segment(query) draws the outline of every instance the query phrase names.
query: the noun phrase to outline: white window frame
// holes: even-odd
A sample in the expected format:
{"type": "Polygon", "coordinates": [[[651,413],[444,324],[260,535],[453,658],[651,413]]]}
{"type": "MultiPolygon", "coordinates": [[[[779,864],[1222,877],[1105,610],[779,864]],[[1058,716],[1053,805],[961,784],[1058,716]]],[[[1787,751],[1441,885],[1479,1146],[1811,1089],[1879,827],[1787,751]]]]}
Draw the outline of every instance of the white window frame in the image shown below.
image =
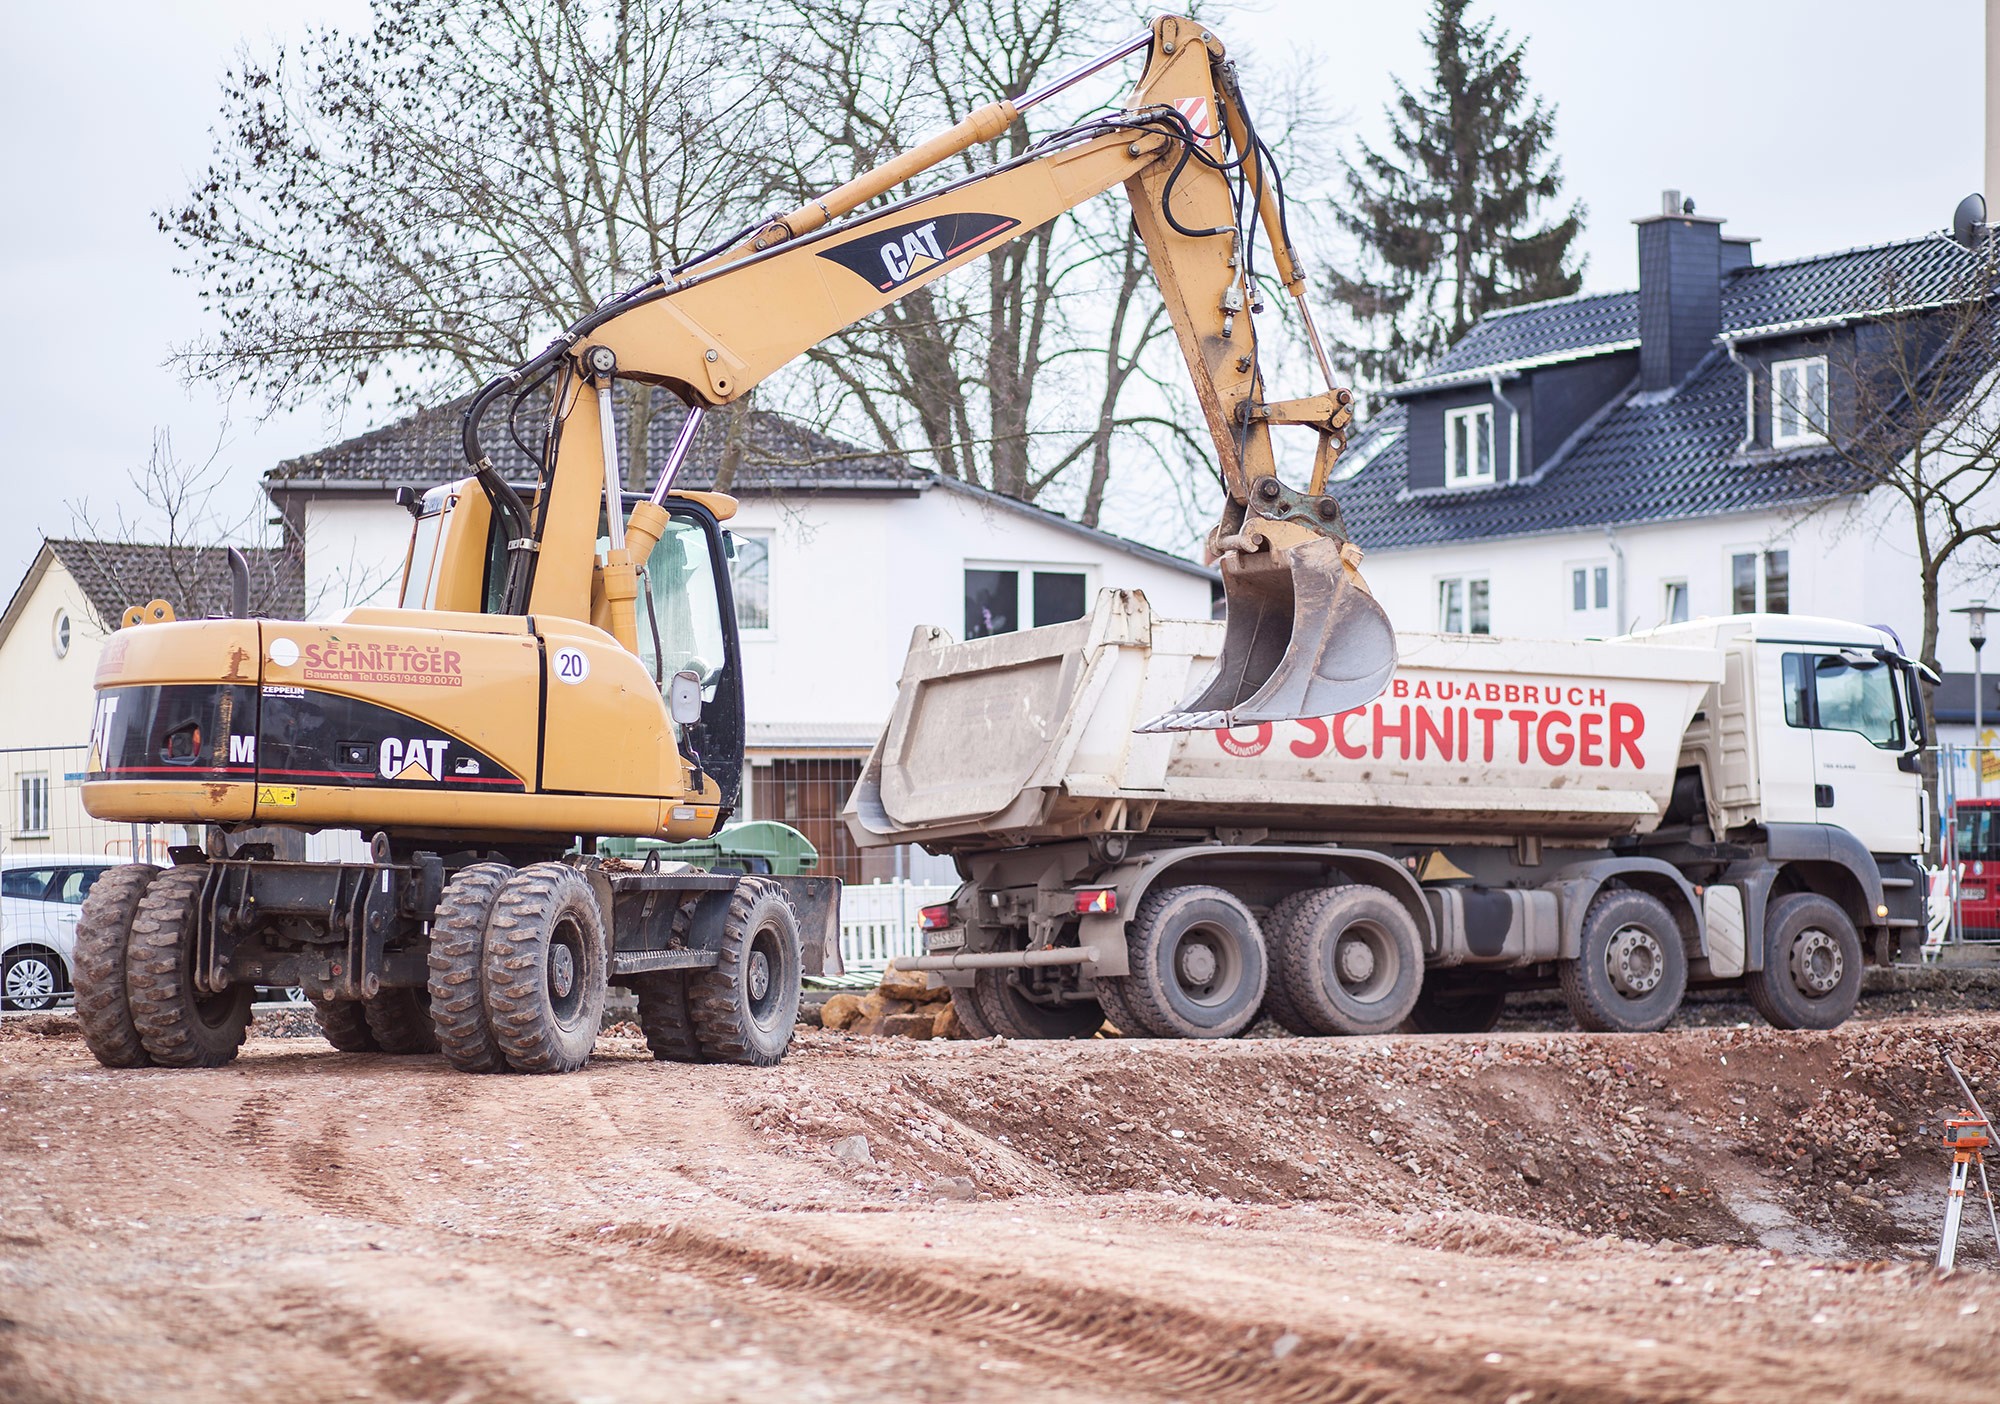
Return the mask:
{"type": "MultiPolygon", "coordinates": [[[[740,549],[741,544],[747,541],[757,541],[765,547],[766,623],[761,627],[744,626],[739,615],[736,622],[740,638],[754,641],[770,638],[775,620],[775,606],[771,566],[775,532],[767,529],[744,529],[730,528],[730,533],[740,549]]],[[[732,604],[736,594],[735,562],[734,558],[724,561],[730,572],[732,604]]]]}
{"type": "Polygon", "coordinates": [[[1774,449],[1826,442],[1830,398],[1827,357],[1819,355],[1772,361],[1770,368],[1771,441],[1774,449]],[[1820,395],[1816,403],[1801,395],[1786,396],[1781,389],[1788,372],[1795,373],[1799,386],[1809,386],[1813,367],[1818,371],[1820,395]],[[1789,412],[1796,416],[1797,427],[1790,433],[1782,431],[1782,417],[1789,412]]]}
{"type": "Polygon", "coordinates": [[[1438,577],[1436,583],[1436,628],[1438,632],[1491,636],[1492,601],[1491,578],[1485,574],[1438,577]],[[1484,596],[1485,628],[1475,627],[1473,594],[1475,586],[1481,587],[1484,596]],[[1461,627],[1448,627],[1452,609],[1457,609],[1461,627]]]}
{"type": "Polygon", "coordinates": [[[1463,489],[1490,486],[1497,481],[1497,446],[1494,433],[1495,416],[1491,404],[1482,404],[1445,411],[1445,482],[1447,487],[1463,489]],[[1482,422],[1485,436],[1486,454],[1483,473],[1479,472],[1479,463],[1461,463],[1457,449],[1460,439],[1459,426],[1464,425],[1467,445],[1476,445],[1482,422]]]}
{"type": "Polygon", "coordinates": [[[1567,561],[1563,581],[1564,596],[1568,612],[1573,618],[1584,619],[1609,618],[1613,607],[1611,565],[1607,559],[1599,558],[1567,561]],[[1585,600],[1580,606],[1576,600],[1580,576],[1585,600]]]}
{"type": "Polygon", "coordinates": [[[1662,624],[1671,624],[1693,619],[1690,584],[1686,578],[1674,578],[1661,581],[1662,624]],[[1684,611],[1684,620],[1675,621],[1673,605],[1677,591],[1684,611]]]}
{"type": "Polygon", "coordinates": [[[51,798],[49,773],[45,771],[18,773],[16,779],[17,825],[16,836],[23,838],[46,838],[49,833],[50,808],[51,798]],[[30,796],[38,794],[39,815],[32,812],[30,796]],[[38,782],[38,791],[32,787],[38,782]]]}
{"type": "Polygon", "coordinates": [[[1745,544],[1726,549],[1723,556],[1724,597],[1729,613],[1737,614],[1735,566],[1737,559],[1747,556],[1753,558],[1755,574],[1755,597],[1753,613],[1769,613],[1770,557],[1782,554],[1785,558],[1785,606],[1781,613],[1797,613],[1798,576],[1789,545],[1771,544],[1745,544]]]}
{"type": "Polygon", "coordinates": [[[1086,617],[1093,608],[1098,587],[1097,568],[1094,564],[1073,562],[967,559],[961,565],[959,615],[962,624],[965,595],[965,574],[977,570],[1016,572],[1017,583],[1016,606],[1017,632],[1037,627],[1033,622],[1033,581],[1037,573],[1082,575],[1084,582],[1084,609],[1086,617]]]}

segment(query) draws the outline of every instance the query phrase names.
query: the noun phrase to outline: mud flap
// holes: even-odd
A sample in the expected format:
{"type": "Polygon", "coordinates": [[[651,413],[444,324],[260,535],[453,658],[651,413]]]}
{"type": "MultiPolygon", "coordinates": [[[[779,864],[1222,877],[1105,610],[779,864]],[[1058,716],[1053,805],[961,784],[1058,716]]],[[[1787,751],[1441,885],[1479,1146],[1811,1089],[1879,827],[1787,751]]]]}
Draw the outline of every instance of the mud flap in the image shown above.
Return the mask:
{"type": "Polygon", "coordinates": [[[1140,732],[1219,729],[1249,723],[1334,715],[1373,700],[1386,685],[1397,663],[1395,635],[1389,619],[1362,582],[1352,554],[1333,538],[1321,538],[1290,548],[1229,555],[1221,562],[1226,604],[1225,643],[1215,671],[1205,687],[1174,709],[1135,728],[1140,732]]]}

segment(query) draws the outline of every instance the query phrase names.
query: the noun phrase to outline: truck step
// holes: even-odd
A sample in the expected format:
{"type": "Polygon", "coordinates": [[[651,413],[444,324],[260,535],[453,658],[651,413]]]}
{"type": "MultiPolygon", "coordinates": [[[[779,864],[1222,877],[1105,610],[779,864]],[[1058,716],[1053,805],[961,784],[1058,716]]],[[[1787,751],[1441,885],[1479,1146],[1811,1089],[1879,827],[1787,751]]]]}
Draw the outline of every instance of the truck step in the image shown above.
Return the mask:
{"type": "Polygon", "coordinates": [[[649,951],[613,952],[611,964],[611,977],[668,970],[713,968],[718,962],[718,953],[711,950],[664,950],[649,951]]]}

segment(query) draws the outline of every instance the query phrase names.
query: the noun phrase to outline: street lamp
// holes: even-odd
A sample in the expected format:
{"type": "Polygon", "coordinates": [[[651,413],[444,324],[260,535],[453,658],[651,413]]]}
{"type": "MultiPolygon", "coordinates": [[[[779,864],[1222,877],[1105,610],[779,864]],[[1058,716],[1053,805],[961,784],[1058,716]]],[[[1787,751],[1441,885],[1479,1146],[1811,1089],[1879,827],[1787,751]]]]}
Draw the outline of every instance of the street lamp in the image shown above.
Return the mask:
{"type": "Polygon", "coordinates": [[[1975,796],[1983,794],[1983,695],[1982,648],[1987,639],[1986,620],[1988,607],[1983,597],[1969,605],[1950,611],[1967,616],[1970,643],[1974,653],[1974,682],[1973,699],[1975,796]]]}

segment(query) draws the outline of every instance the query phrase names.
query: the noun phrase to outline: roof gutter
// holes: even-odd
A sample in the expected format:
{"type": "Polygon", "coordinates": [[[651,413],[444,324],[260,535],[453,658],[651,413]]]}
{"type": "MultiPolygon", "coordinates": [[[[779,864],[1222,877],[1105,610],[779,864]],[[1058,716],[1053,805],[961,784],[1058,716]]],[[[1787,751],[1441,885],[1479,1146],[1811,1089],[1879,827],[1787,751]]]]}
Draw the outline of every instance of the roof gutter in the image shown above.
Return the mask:
{"type": "Polygon", "coordinates": [[[1518,481],[1526,475],[1522,468],[1520,452],[1520,410],[1501,388],[1501,374],[1495,370],[1489,377],[1491,392],[1500,403],[1506,406],[1509,412],[1509,476],[1511,481],[1518,481]]]}
{"type": "Polygon", "coordinates": [[[1739,455],[1748,454],[1755,445],[1755,369],[1741,358],[1734,339],[1722,338],[1722,343],[1729,359],[1745,373],[1745,429],[1736,451],[1739,455]]]}

